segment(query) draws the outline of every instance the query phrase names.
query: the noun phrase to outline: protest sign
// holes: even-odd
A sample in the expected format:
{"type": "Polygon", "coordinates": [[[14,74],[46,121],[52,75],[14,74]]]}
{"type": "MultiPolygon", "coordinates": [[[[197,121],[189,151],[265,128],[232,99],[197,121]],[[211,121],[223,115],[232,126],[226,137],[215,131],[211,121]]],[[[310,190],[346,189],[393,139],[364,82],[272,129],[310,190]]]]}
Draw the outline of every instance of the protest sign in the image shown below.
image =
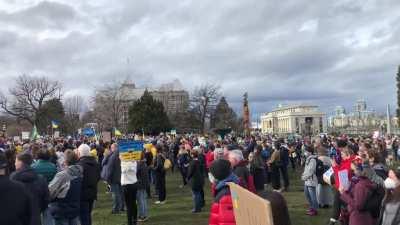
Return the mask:
{"type": "Polygon", "coordinates": [[[22,139],[22,140],[26,140],[30,139],[30,132],[23,132],[21,133],[22,139]]]}
{"type": "Polygon", "coordinates": [[[331,185],[331,176],[332,176],[334,172],[332,167],[331,167],[323,174],[323,178],[324,182],[330,185],[331,185]]]}
{"type": "Polygon", "coordinates": [[[54,134],[54,138],[59,138],[60,136],[60,132],[59,131],[55,131],[54,134]]]}
{"type": "Polygon", "coordinates": [[[273,220],[271,204],[269,201],[262,198],[254,194],[234,183],[229,183],[232,198],[232,202],[234,210],[234,214],[236,222],[236,225],[273,225],[273,220]]]}
{"type": "Polygon", "coordinates": [[[105,142],[111,142],[111,132],[104,132],[106,131],[102,132],[102,140],[105,142]]]}
{"type": "Polygon", "coordinates": [[[175,129],[172,129],[170,133],[172,134],[170,135],[176,135],[177,134],[175,129]]]}
{"type": "Polygon", "coordinates": [[[144,144],[142,141],[128,140],[119,140],[118,142],[118,146],[121,159],[122,160],[126,161],[133,160],[140,160],[142,149],[143,151],[144,144]]]}
{"type": "MultiPolygon", "coordinates": [[[[20,142],[20,137],[18,136],[14,136],[13,138],[14,142],[20,142]]],[[[29,135],[28,134],[28,136],[29,136],[29,135]]]]}
{"type": "Polygon", "coordinates": [[[347,191],[350,186],[350,184],[348,175],[348,171],[346,170],[342,170],[338,172],[339,184],[339,186],[343,187],[347,191]]]}

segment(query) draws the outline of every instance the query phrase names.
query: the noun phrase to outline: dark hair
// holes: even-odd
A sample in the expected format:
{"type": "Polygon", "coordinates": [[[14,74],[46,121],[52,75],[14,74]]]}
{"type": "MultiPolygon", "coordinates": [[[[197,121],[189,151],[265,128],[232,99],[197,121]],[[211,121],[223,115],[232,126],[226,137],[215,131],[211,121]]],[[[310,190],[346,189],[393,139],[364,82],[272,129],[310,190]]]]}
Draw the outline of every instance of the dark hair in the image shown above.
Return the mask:
{"type": "Polygon", "coordinates": [[[24,165],[28,166],[32,164],[33,160],[33,158],[31,154],[23,153],[22,154],[18,154],[17,157],[17,159],[23,163],[24,165]]]}
{"type": "Polygon", "coordinates": [[[65,162],[68,166],[70,165],[74,165],[78,160],[78,159],[75,153],[71,150],[67,150],[64,152],[65,162]]]}
{"type": "Polygon", "coordinates": [[[37,159],[39,159],[46,160],[46,161],[50,159],[50,152],[48,150],[44,149],[43,149],[37,152],[37,159]]]}

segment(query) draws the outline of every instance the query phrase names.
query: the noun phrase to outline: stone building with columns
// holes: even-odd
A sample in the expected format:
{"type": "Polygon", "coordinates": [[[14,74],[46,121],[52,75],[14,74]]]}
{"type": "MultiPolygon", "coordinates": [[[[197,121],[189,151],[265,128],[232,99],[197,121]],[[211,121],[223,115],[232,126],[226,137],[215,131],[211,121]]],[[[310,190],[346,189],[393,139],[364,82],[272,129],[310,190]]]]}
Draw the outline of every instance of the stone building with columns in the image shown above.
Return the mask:
{"type": "Polygon", "coordinates": [[[271,112],[266,113],[261,116],[261,122],[262,132],[268,134],[277,134],[282,135],[289,134],[310,135],[317,134],[325,132],[325,122],[324,124],[325,113],[319,111],[318,106],[308,105],[294,105],[290,106],[280,106],[271,112]]]}

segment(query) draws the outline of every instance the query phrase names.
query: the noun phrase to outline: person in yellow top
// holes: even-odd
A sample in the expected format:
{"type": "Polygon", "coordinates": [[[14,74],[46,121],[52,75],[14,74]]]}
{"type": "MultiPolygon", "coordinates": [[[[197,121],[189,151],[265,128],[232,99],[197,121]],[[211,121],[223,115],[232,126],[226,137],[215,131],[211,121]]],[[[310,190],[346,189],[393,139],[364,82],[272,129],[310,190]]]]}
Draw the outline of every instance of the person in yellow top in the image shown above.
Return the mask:
{"type": "Polygon", "coordinates": [[[94,148],[90,151],[90,155],[96,159],[96,161],[98,161],[98,157],[96,148],[94,148]]]}

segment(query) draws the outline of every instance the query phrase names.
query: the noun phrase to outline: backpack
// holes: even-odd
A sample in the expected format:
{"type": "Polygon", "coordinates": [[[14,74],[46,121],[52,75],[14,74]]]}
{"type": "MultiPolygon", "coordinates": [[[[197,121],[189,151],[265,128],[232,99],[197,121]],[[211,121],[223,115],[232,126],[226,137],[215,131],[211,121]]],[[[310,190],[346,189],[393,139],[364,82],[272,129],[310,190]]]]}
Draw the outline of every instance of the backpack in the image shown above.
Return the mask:
{"type": "Polygon", "coordinates": [[[315,158],[316,162],[316,174],[318,181],[319,184],[326,184],[326,183],[323,179],[323,174],[330,168],[326,166],[325,166],[321,160],[317,158],[315,158]]]}
{"type": "Polygon", "coordinates": [[[379,218],[380,214],[381,204],[383,199],[385,195],[385,191],[383,187],[377,187],[375,188],[370,190],[366,201],[362,210],[360,211],[366,211],[370,213],[372,217],[376,219],[379,218]]]}

